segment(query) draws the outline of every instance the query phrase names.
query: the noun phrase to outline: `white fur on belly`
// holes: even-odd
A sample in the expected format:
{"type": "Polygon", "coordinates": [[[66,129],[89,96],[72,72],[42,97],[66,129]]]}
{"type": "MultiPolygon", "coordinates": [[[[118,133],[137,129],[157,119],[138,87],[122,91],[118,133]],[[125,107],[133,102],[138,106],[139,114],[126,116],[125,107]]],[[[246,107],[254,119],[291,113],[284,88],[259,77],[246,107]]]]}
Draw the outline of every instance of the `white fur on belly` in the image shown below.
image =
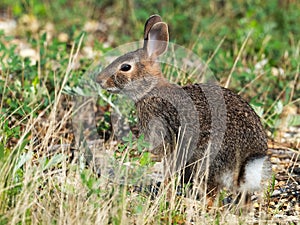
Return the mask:
{"type": "Polygon", "coordinates": [[[228,172],[228,171],[224,173],[223,173],[221,177],[221,181],[224,187],[230,190],[232,189],[233,185],[233,172],[228,172]]]}

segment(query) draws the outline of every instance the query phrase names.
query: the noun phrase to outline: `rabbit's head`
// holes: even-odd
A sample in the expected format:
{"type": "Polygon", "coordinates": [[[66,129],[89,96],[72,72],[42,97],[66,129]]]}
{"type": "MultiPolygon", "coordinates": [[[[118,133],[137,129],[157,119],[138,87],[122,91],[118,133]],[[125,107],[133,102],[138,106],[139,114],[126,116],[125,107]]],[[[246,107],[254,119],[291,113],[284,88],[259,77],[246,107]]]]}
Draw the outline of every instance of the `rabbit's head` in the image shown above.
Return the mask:
{"type": "Polygon", "coordinates": [[[166,51],[168,44],[169,36],[167,24],[161,21],[160,15],[152,15],[146,22],[144,30],[144,43],[143,47],[134,51],[121,56],[115,60],[100,73],[96,78],[96,82],[99,83],[102,88],[108,90],[109,92],[116,93],[122,92],[127,95],[133,98],[139,98],[151,90],[155,86],[163,82],[163,79],[159,64],[155,60],[166,51]]]}

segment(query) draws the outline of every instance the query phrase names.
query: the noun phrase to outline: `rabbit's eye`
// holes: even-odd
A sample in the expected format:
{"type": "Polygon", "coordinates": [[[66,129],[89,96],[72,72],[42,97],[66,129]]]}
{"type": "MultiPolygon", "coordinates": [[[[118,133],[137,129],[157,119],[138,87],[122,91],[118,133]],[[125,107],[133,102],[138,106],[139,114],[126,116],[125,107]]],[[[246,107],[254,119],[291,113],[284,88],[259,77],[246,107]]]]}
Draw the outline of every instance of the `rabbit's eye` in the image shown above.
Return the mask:
{"type": "Polygon", "coordinates": [[[120,69],[122,69],[120,70],[126,72],[129,71],[131,69],[131,65],[127,64],[122,64],[120,69]]]}

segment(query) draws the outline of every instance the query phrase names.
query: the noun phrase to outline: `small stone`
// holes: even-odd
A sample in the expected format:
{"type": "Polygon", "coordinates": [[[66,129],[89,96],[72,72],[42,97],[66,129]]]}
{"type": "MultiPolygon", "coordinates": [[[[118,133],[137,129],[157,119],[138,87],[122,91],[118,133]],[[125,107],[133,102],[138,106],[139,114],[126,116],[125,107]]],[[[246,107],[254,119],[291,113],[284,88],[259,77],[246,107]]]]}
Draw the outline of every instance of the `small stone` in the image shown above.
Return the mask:
{"type": "Polygon", "coordinates": [[[273,201],[269,203],[270,206],[274,206],[275,205],[275,201],[274,203],[273,201]]]}
{"type": "Polygon", "coordinates": [[[61,42],[67,42],[69,38],[69,37],[67,33],[63,33],[63,32],[58,35],[58,40],[61,42]]]}
{"type": "Polygon", "coordinates": [[[276,191],[275,189],[271,196],[274,197],[279,195],[283,192],[282,191],[277,189],[276,191]]]}
{"type": "Polygon", "coordinates": [[[259,207],[259,205],[256,201],[253,205],[254,208],[258,209],[259,207]]]}
{"type": "Polygon", "coordinates": [[[276,157],[271,157],[270,159],[271,163],[279,163],[280,161],[280,159],[276,157]]]}

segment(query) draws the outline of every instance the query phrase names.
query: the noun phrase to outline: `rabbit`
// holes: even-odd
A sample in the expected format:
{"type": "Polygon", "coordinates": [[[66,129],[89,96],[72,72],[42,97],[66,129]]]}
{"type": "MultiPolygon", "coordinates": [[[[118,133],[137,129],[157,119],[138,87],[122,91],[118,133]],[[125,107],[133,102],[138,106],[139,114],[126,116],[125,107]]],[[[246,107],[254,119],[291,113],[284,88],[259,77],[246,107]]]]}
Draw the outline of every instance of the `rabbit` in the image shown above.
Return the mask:
{"type": "Polygon", "coordinates": [[[205,178],[208,190],[226,188],[241,191],[251,192],[261,190],[263,181],[270,177],[270,163],[267,154],[267,137],[259,117],[245,100],[230,90],[215,84],[206,83],[181,86],[169,82],[163,76],[158,59],[167,49],[169,40],[168,25],[164,23],[159,15],[153,15],[146,21],[144,29],[144,42],[143,47],[123,55],[118,58],[96,75],[95,81],[104,89],[111,93],[118,93],[126,95],[134,101],[137,113],[139,134],[143,134],[145,138],[151,145],[150,151],[160,159],[166,156],[170,168],[166,169],[171,177],[173,172],[180,172],[185,183],[198,181],[205,178]]]}

